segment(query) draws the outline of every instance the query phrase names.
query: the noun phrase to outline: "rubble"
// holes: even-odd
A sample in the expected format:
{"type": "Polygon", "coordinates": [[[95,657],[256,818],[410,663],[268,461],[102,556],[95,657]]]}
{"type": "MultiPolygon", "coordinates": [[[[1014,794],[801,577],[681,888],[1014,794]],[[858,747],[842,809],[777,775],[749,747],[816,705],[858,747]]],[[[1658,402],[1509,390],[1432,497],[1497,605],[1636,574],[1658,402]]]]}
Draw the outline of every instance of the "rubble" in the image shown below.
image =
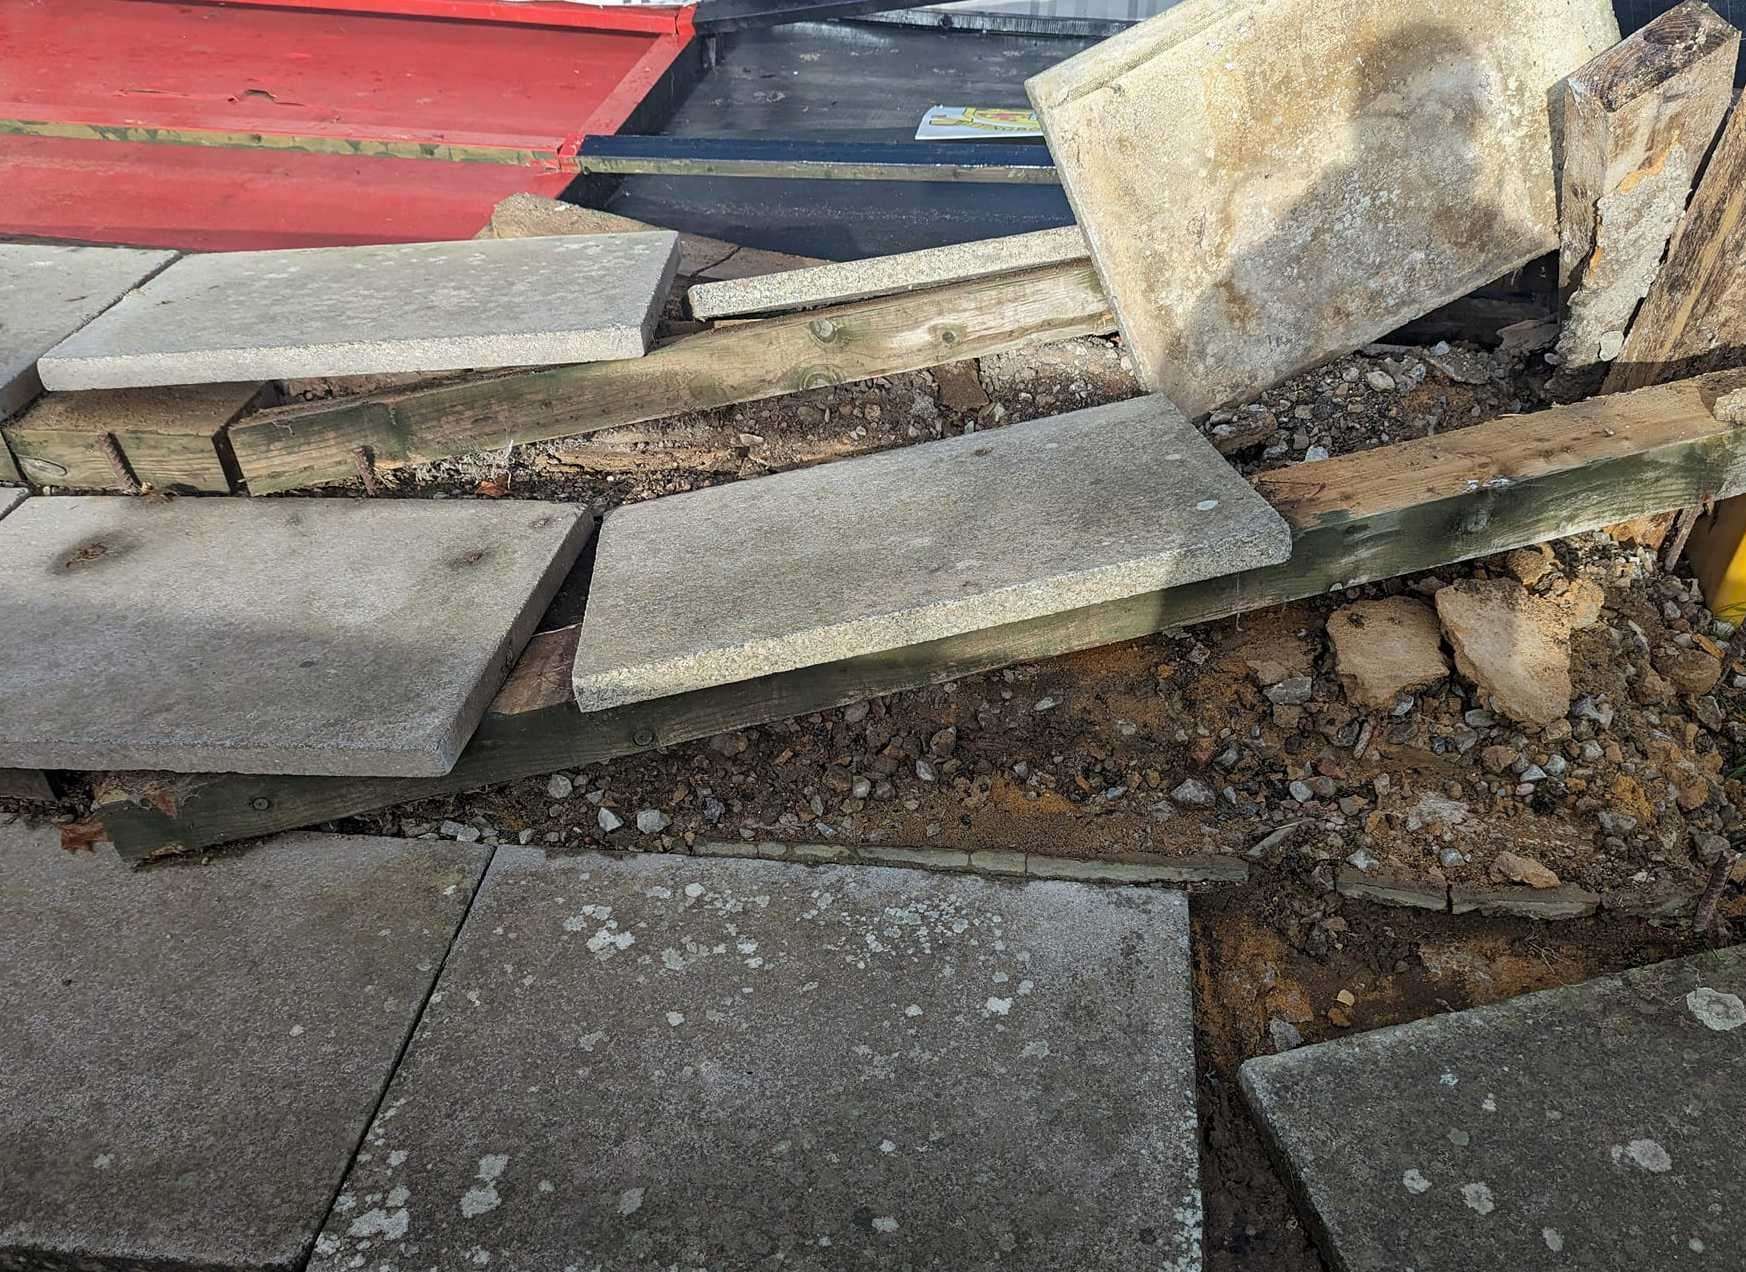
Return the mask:
{"type": "Polygon", "coordinates": [[[1333,646],[1336,668],[1352,701],[1370,708],[1392,708],[1402,694],[1428,687],[1448,675],[1448,663],[1441,649],[1441,632],[1435,612],[1411,597],[1397,596],[1345,606],[1329,616],[1327,630],[1333,646]]]}
{"type": "Polygon", "coordinates": [[[1570,708],[1572,694],[1569,667],[1570,618],[1557,607],[1530,594],[1516,580],[1464,580],[1436,592],[1437,613],[1455,656],[1457,671],[1476,684],[1488,706],[1523,723],[1545,726],[1563,718],[1570,708]]]}

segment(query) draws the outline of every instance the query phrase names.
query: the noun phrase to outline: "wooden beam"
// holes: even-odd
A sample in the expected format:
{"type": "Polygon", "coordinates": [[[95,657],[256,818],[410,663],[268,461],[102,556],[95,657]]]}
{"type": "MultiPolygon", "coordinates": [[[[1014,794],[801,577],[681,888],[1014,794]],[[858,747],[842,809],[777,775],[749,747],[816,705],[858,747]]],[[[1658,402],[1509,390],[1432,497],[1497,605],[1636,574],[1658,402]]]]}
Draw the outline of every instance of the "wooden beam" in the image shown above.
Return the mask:
{"type": "Polygon", "coordinates": [[[683,336],[640,358],[489,376],[432,388],[378,394],[262,413],[231,428],[232,450],[252,493],[260,494],[349,478],[356,472],[356,448],[365,447],[379,470],[419,464],[452,455],[586,433],[599,429],[908,371],[1064,338],[1114,332],[1115,323],[1090,263],[1078,262],[683,336]]]}
{"type": "Polygon", "coordinates": [[[24,475],[36,485],[105,490],[126,489],[102,439],[111,438],[135,478],[159,491],[232,492],[226,428],[269,391],[259,383],[197,385],[45,394],[21,416],[0,426],[0,434],[10,446],[24,475]]]}
{"type": "Polygon", "coordinates": [[[1614,363],[1604,384],[1607,393],[1636,389],[1712,370],[1746,364],[1746,109],[1736,105],[1722,132],[1669,249],[1667,259],[1636,316],[1619,358],[1614,363]]]}
{"type": "Polygon", "coordinates": [[[1564,366],[1577,370],[1617,356],[1635,310],[1655,279],[1665,248],[1684,211],[1694,179],[1731,103],[1741,34],[1700,0],[1687,0],[1588,63],[1566,81],[1563,93],[1563,161],[1560,177],[1561,243],[1560,282],[1568,310],[1557,348],[1564,366]]]}
{"type": "Polygon", "coordinates": [[[444,777],[415,780],[132,774],[102,782],[95,814],[123,857],[136,860],[279,831],[423,797],[448,794],[586,764],[1045,657],[1119,641],[1565,536],[1636,516],[1746,490],[1746,433],[1715,418],[1716,397],[1746,380],[1734,375],[1712,377],[1495,421],[1440,436],[1273,471],[1255,483],[1293,528],[1294,556],[1284,564],[896,650],[585,715],[572,704],[569,672],[579,628],[537,636],[454,770],[444,777]]]}

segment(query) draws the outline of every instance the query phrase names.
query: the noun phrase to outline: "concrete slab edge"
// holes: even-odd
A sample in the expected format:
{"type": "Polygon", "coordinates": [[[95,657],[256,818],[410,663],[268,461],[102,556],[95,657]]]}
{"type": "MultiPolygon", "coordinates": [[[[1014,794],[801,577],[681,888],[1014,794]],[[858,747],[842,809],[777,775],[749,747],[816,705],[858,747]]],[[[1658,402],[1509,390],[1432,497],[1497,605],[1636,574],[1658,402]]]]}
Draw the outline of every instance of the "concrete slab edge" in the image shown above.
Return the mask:
{"type": "Polygon", "coordinates": [[[1691,913],[1702,891],[1702,887],[1672,885],[1648,894],[1618,891],[1603,894],[1569,884],[1551,888],[1442,883],[1427,879],[1395,876],[1342,864],[1336,875],[1336,891],[1344,897],[1395,908],[1413,908],[1456,915],[1474,913],[1552,921],[1589,917],[1601,912],[1630,917],[1674,917],[1691,913]]]}
{"type": "Polygon", "coordinates": [[[691,848],[691,855],[784,860],[801,864],[863,864],[1010,878],[1043,879],[1136,886],[1191,883],[1244,883],[1249,879],[1249,864],[1239,857],[1211,854],[1181,858],[1150,854],[1129,854],[1100,858],[1070,858],[1003,849],[970,850],[873,844],[849,845],[771,841],[698,841],[691,848]]]}

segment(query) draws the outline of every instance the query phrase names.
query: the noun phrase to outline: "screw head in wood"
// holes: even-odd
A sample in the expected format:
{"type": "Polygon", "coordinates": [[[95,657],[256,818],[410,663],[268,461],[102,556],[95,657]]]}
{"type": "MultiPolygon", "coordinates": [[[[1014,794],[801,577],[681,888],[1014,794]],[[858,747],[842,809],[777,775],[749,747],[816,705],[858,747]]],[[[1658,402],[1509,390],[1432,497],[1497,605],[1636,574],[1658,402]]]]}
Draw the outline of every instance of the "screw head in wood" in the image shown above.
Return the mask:
{"type": "Polygon", "coordinates": [[[652,730],[644,728],[636,731],[633,736],[633,742],[639,746],[651,746],[655,740],[655,736],[652,730]]]}

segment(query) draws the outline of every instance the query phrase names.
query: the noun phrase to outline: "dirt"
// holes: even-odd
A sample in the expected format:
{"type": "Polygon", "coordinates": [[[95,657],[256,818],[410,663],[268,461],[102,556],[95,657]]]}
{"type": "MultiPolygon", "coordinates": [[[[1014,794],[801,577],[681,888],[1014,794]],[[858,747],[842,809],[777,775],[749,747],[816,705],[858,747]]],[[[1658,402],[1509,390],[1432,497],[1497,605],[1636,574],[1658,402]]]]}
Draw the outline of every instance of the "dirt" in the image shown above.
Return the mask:
{"type": "MultiPolygon", "coordinates": [[[[1686,578],[1661,571],[1651,546],[1594,533],[1551,545],[1553,560],[1532,588],[1550,596],[1586,578],[1607,590],[1601,621],[1573,635],[1570,678],[1584,714],[1539,731],[1484,715],[1475,688],[1456,675],[1379,711],[1347,701],[1325,631],[1328,613],[1357,597],[1428,596],[1455,578],[1510,576],[1507,561],[1484,561],[986,674],[565,772],[555,797],[545,776],[330,822],[330,830],[434,836],[445,821],[477,827],[484,841],[678,851],[705,839],[754,839],[1012,848],[1088,857],[1124,852],[1245,854],[1253,873],[1247,886],[1196,889],[1194,925],[1208,1269],[1279,1272],[1320,1268],[1296,1209],[1242,1105],[1235,1074],[1244,1059],[1271,1049],[1276,1017],[1312,1042],[1500,999],[1683,953],[1726,934],[1693,935],[1688,918],[1706,874],[1703,837],[1740,833],[1746,742],[1746,669],[1686,578]],[[1672,913],[1651,921],[1614,912],[1558,924],[1387,909],[1339,896],[1332,878],[1343,861],[1430,881],[1495,883],[1489,868],[1504,850],[1534,858],[1567,882],[1610,895],[1675,896],[1672,913]],[[1722,654],[1720,683],[1700,693],[1658,691],[1660,671],[1694,650],[1722,654]],[[1312,682],[1306,702],[1274,704],[1268,686],[1301,675],[1312,682]],[[1171,797],[1188,780],[1215,791],[1212,808],[1171,797]],[[671,819],[659,833],[636,831],[642,809],[671,819]],[[626,823],[609,835],[598,826],[602,807],[626,823]]],[[[556,498],[602,511],[630,502],[1132,397],[1140,391],[1118,341],[1087,338],[967,363],[383,474],[389,497],[556,498]]],[[[1466,347],[1455,352],[1491,376],[1484,384],[1457,383],[1436,369],[1440,352],[1389,348],[1338,360],[1205,424],[1210,437],[1245,473],[1421,436],[1546,404],[1546,365],[1466,347]]],[[[83,815],[89,794],[74,782],[61,817],[83,815]]],[[[1746,906],[1735,886],[1722,909],[1738,931],[1746,906]]],[[[306,493],[354,497],[354,486],[306,493]]]]}

